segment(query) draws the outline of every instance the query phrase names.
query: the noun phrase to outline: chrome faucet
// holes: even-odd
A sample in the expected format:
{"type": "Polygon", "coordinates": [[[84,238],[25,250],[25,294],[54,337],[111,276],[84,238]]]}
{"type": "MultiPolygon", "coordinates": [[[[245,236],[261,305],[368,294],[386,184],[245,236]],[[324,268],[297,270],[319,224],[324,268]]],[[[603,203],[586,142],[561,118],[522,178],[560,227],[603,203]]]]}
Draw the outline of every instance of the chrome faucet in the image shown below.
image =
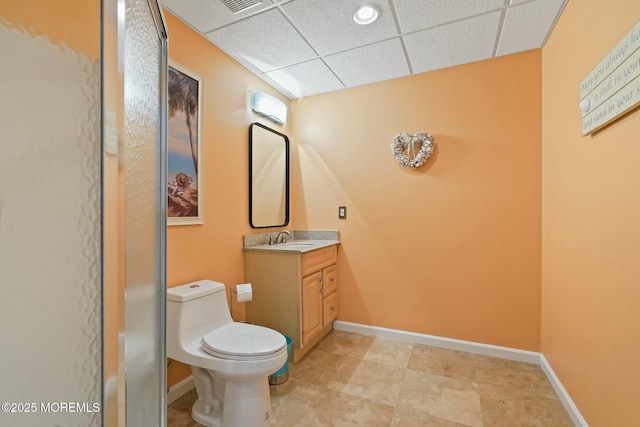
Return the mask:
{"type": "Polygon", "coordinates": [[[276,245],[278,243],[286,243],[286,236],[284,235],[289,235],[290,237],[291,233],[287,230],[281,230],[277,235],[275,241],[276,245]]]}

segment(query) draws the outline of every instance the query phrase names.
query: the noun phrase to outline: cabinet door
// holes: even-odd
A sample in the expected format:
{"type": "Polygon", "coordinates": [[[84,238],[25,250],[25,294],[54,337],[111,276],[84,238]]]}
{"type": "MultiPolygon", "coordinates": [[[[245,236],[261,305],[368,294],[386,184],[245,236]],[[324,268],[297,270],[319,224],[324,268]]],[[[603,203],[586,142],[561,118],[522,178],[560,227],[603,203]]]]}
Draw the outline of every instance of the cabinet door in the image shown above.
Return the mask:
{"type": "Polygon", "coordinates": [[[323,308],[322,289],[322,272],[317,272],[302,279],[302,314],[303,344],[312,339],[314,335],[322,329],[322,312],[323,308]]]}

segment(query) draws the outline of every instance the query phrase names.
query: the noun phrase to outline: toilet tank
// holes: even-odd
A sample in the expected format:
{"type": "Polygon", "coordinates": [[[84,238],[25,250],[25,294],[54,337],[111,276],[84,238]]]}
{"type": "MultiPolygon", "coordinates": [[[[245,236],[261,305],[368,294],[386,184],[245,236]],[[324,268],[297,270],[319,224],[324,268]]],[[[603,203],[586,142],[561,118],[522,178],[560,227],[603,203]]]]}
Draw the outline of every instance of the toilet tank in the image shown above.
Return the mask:
{"type": "Polygon", "coordinates": [[[173,352],[196,339],[200,339],[203,335],[228,323],[232,322],[228,307],[224,283],[208,280],[201,280],[196,282],[189,283],[167,289],[167,356],[170,357],[173,352]]]}

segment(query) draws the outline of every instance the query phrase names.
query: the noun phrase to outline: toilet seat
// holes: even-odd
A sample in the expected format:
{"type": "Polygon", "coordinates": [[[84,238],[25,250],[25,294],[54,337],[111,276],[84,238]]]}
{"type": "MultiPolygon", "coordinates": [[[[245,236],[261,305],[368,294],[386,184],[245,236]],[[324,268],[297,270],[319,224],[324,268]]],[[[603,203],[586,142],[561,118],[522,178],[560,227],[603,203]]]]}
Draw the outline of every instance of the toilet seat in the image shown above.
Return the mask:
{"type": "Polygon", "coordinates": [[[201,340],[202,347],[205,352],[213,356],[224,359],[242,361],[251,361],[269,359],[275,356],[286,348],[286,341],[283,335],[276,331],[265,327],[243,323],[233,322],[221,327],[203,336],[201,340]]]}

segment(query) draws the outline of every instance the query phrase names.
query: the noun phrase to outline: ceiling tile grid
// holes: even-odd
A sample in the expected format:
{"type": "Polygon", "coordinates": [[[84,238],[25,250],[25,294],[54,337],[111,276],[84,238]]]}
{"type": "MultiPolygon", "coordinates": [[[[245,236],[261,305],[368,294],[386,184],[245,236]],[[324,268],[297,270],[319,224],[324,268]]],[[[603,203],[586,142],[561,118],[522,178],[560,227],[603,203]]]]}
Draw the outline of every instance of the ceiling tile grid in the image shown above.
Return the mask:
{"type": "Polygon", "coordinates": [[[399,38],[393,39],[332,55],[325,58],[326,62],[347,87],[352,87],[409,75],[409,68],[399,38]]]}
{"type": "Polygon", "coordinates": [[[287,96],[293,99],[462,64],[542,47],[568,0],[265,0],[260,4],[234,14],[219,0],[162,0],[163,6],[243,65],[287,96]],[[379,12],[379,20],[361,27],[351,20],[358,5],[375,5],[379,12]]]}
{"type": "Polygon", "coordinates": [[[534,2],[525,3],[507,9],[502,32],[497,51],[497,55],[505,55],[538,48],[542,47],[551,29],[550,22],[555,22],[566,0],[538,0],[534,2]]]}
{"type": "Polygon", "coordinates": [[[501,12],[494,12],[489,14],[481,15],[464,20],[415,33],[405,36],[409,58],[415,73],[420,73],[486,59],[492,56],[500,22],[501,12]]]}
{"type": "Polygon", "coordinates": [[[454,1],[448,0],[395,0],[394,3],[396,12],[401,30],[405,33],[409,33],[426,29],[463,19],[480,14],[501,9],[505,0],[458,0],[454,1]]]}
{"type": "Polygon", "coordinates": [[[207,33],[206,37],[216,45],[253,71],[266,72],[278,68],[313,59],[317,57],[314,51],[278,9],[273,9],[211,32],[207,33]]]}
{"type": "Polygon", "coordinates": [[[264,2],[259,5],[238,13],[234,14],[219,0],[162,0],[162,5],[183,20],[200,33],[204,33],[232,23],[246,17],[260,12],[266,9],[276,7],[270,2],[264,2]]]}
{"type": "Polygon", "coordinates": [[[281,86],[284,90],[294,98],[298,98],[324,92],[336,90],[346,87],[325,64],[322,60],[316,59],[311,61],[283,68],[263,74],[267,82],[281,86]]]}
{"type": "Polygon", "coordinates": [[[380,18],[370,25],[361,26],[354,23],[352,19],[353,14],[362,0],[295,0],[281,6],[286,15],[319,55],[323,56],[377,42],[388,38],[397,36],[398,32],[387,0],[368,2],[366,4],[378,6],[380,13],[380,18]]]}

